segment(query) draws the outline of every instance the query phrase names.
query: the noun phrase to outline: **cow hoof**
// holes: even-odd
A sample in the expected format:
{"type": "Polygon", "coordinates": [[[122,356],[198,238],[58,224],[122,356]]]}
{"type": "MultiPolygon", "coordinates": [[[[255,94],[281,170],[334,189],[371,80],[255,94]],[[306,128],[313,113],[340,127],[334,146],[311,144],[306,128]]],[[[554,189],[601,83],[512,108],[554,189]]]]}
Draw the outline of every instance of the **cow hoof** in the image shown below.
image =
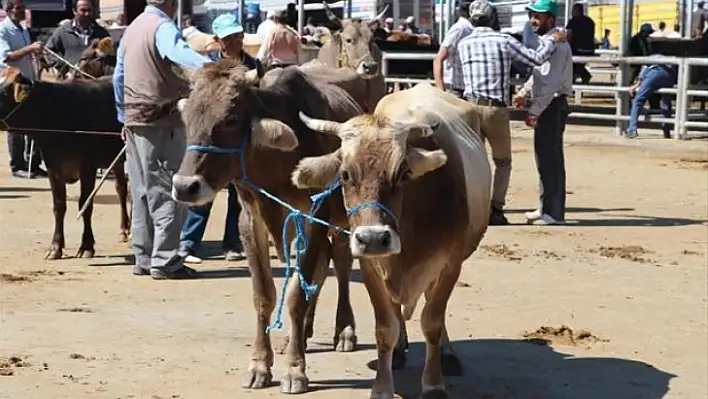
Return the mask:
{"type": "Polygon", "coordinates": [[[77,252],[75,257],[78,258],[93,258],[95,254],[95,250],[93,249],[88,249],[80,248],[77,252]]]}
{"type": "Polygon", "coordinates": [[[334,347],[337,352],[352,352],[356,349],[357,339],[355,332],[353,327],[347,325],[340,333],[334,337],[334,347]]]}
{"type": "Polygon", "coordinates": [[[63,252],[61,248],[52,248],[46,253],[45,258],[45,259],[50,260],[54,260],[61,259],[63,256],[63,252]]]}
{"type": "Polygon", "coordinates": [[[420,399],[449,399],[449,395],[446,390],[439,388],[423,392],[420,397],[420,399]]]}
{"type": "Polygon", "coordinates": [[[393,354],[392,365],[392,369],[395,370],[403,369],[405,367],[407,360],[407,356],[405,351],[404,350],[394,349],[393,354]]]}
{"type": "Polygon", "coordinates": [[[308,391],[309,381],[307,377],[304,373],[297,368],[292,367],[289,373],[284,376],[281,380],[281,384],[280,389],[282,393],[289,394],[299,394],[304,393],[308,391]]]}
{"type": "Polygon", "coordinates": [[[455,354],[451,353],[444,353],[441,358],[442,368],[442,372],[444,376],[464,376],[464,369],[460,360],[455,354]]]}
{"type": "Polygon", "coordinates": [[[265,365],[266,364],[255,362],[251,362],[245,379],[242,385],[244,388],[253,389],[261,389],[269,387],[272,383],[272,374],[270,368],[265,365]]]}

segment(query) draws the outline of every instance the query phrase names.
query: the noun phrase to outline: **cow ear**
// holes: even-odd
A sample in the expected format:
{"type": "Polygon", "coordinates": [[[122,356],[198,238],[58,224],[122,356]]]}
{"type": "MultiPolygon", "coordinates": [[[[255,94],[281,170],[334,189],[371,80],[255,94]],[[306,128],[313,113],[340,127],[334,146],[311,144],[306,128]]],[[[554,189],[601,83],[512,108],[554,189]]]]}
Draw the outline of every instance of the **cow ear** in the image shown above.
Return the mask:
{"type": "Polygon", "coordinates": [[[329,186],[330,183],[336,179],[341,163],[340,151],[338,150],[333,153],[321,156],[303,158],[298,164],[292,174],[291,179],[292,183],[298,188],[303,189],[313,188],[314,189],[321,189],[329,186]]]}
{"type": "Polygon", "coordinates": [[[253,119],[252,126],[252,143],[256,146],[275,149],[288,152],[293,150],[298,146],[299,142],[295,133],[291,127],[284,123],[275,119],[268,118],[253,119]]]}
{"type": "Polygon", "coordinates": [[[411,178],[417,178],[427,173],[435,170],[443,166],[447,161],[447,155],[441,150],[437,150],[429,151],[413,147],[409,147],[406,159],[412,173],[411,178]]]}

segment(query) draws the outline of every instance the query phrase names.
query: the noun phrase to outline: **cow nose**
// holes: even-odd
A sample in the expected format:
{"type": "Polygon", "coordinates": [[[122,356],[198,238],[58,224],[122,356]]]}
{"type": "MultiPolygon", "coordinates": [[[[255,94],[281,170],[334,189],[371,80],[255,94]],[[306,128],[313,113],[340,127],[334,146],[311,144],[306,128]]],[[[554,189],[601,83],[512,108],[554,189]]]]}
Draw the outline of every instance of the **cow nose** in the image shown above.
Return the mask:
{"type": "Polygon", "coordinates": [[[198,175],[192,176],[184,176],[176,174],[173,177],[173,182],[172,195],[175,200],[191,204],[200,204],[209,202],[214,197],[214,192],[206,182],[203,177],[198,175]]]}
{"type": "Polygon", "coordinates": [[[352,252],[355,256],[382,256],[400,253],[400,239],[397,233],[388,226],[381,225],[379,226],[362,226],[355,228],[352,234],[350,245],[352,252]]]}
{"type": "Polygon", "coordinates": [[[362,67],[365,74],[370,75],[374,75],[378,73],[378,63],[376,62],[365,62],[362,67]]]}

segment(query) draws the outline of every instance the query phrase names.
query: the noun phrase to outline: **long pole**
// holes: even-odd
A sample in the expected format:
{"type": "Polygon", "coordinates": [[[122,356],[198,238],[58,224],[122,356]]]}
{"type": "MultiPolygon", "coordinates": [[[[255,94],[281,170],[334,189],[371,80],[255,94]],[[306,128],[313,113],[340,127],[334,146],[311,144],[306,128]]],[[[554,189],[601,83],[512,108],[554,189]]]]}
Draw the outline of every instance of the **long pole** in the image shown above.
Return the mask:
{"type": "Polygon", "coordinates": [[[182,30],[183,14],[184,7],[183,6],[183,0],[178,0],[177,3],[177,13],[176,22],[178,29],[182,30]]]}
{"type": "Polygon", "coordinates": [[[297,24],[298,34],[302,35],[304,31],[305,21],[305,4],[304,0],[298,0],[298,20],[297,24]]]}
{"type": "Polygon", "coordinates": [[[109,171],[113,170],[117,162],[125,153],[128,147],[124,145],[122,149],[114,159],[110,165],[105,171],[101,179],[90,194],[83,205],[78,214],[76,218],[78,220],[84,213],[106,180],[109,174],[109,171]]]}
{"type": "MultiPolygon", "coordinates": [[[[625,0],[620,2],[620,31],[619,52],[621,57],[625,57],[629,56],[629,40],[631,36],[633,10],[634,0],[625,0]]],[[[621,116],[628,115],[629,111],[629,96],[627,92],[617,92],[616,97],[617,104],[616,115],[621,116]]],[[[627,87],[630,83],[630,69],[628,63],[620,63],[616,80],[618,87],[627,87]]],[[[623,120],[618,120],[616,126],[616,132],[619,136],[626,130],[627,122],[623,120]]]]}

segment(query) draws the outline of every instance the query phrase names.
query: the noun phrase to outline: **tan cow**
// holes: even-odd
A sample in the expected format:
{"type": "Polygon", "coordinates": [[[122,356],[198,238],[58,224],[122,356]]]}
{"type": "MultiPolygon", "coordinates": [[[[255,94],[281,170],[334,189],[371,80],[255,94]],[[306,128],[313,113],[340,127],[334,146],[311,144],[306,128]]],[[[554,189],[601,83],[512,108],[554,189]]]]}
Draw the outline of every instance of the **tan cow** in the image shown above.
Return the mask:
{"type": "Polygon", "coordinates": [[[474,130],[478,116],[475,106],[428,85],[422,84],[408,90],[391,94],[383,98],[372,115],[361,115],[342,123],[300,116],[304,123],[311,129],[339,136],[342,148],[327,155],[303,159],[293,173],[292,182],[299,188],[323,188],[339,177],[351,228],[350,246],[354,256],[359,257],[363,276],[375,313],[378,356],[377,374],[371,393],[371,398],[390,399],[394,394],[392,371],[393,352],[399,332],[398,305],[413,308],[422,294],[427,301],[422,311],[421,322],[426,342],[426,358],[422,381],[423,398],[447,398],[443,375],[445,363],[460,364],[449,344],[445,324],[446,306],[461,270],[461,265],[477,248],[488,227],[491,180],[490,167],[481,137],[474,130]]]}
{"type": "MultiPolygon", "coordinates": [[[[246,388],[264,388],[270,386],[274,356],[267,327],[276,304],[276,292],[271,272],[268,242],[268,232],[273,236],[276,248],[282,248],[282,228],[286,220],[287,210],[258,191],[251,183],[265,190],[304,212],[310,211],[310,191],[297,189],[290,183],[290,174],[300,160],[306,156],[326,154],[338,148],[338,139],[310,132],[298,118],[298,112],[316,113],[320,117],[343,121],[361,113],[361,109],[347,93],[337,87],[312,80],[296,67],[285,68],[271,87],[255,87],[262,71],[247,71],[237,60],[223,59],[193,72],[194,86],[188,99],[179,101],[186,130],[188,148],[179,171],[173,178],[173,198],[191,204],[202,204],[212,201],[216,193],[230,182],[234,182],[244,209],[239,223],[243,237],[253,284],[253,304],[257,314],[256,337],[245,383],[246,388]]],[[[290,317],[289,343],[287,349],[286,371],[281,381],[281,390],[285,393],[303,393],[309,388],[306,373],[305,346],[307,335],[305,318],[308,305],[295,277],[290,283],[286,308],[290,317]]],[[[308,224],[309,242],[301,267],[304,279],[322,286],[330,257],[326,226],[308,224]]],[[[341,271],[334,262],[340,289],[334,340],[337,350],[352,351],[356,339],[348,289],[349,281],[348,270],[341,271]]],[[[346,215],[338,193],[324,204],[317,216],[325,219],[341,215],[337,223],[346,223],[346,215]]]]}

